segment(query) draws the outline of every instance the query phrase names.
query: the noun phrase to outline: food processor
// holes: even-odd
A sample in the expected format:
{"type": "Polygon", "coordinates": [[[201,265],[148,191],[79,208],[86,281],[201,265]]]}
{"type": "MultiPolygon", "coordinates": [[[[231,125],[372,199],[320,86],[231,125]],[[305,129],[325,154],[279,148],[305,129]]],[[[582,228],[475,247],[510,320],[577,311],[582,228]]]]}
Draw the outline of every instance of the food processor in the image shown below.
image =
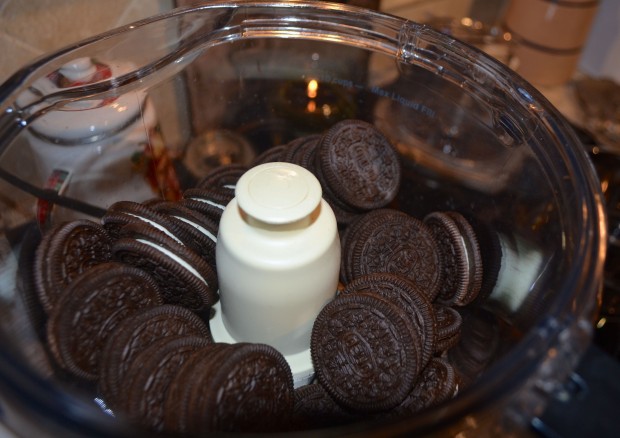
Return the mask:
{"type": "Polygon", "coordinates": [[[530,84],[486,54],[430,27],[382,13],[336,3],[306,2],[239,1],[215,2],[176,10],[128,25],[80,42],[38,60],[18,71],[0,87],[0,329],[0,409],[2,422],[19,436],[151,436],[150,432],[122,421],[90,390],[60,378],[49,363],[44,336],[45,320],[32,293],[33,255],[44,231],[63,220],[85,218],[97,221],[114,201],[141,201],[153,196],[173,200],[179,191],[192,187],[211,170],[227,164],[249,165],[253,157],[298,137],[321,133],[340,120],[359,119],[379,127],[401,155],[403,176],[395,206],[420,219],[433,211],[457,210],[475,224],[484,254],[484,295],[463,309],[464,325],[460,342],[449,353],[461,365],[462,383],[455,398],[410,416],[378,420],[368,419],[337,427],[295,432],[312,436],[369,435],[521,436],[529,434],[531,420],[543,412],[549,399],[562,388],[591,341],[602,288],[607,235],[604,201],[594,168],[580,142],[558,111],[530,84]],[[58,75],[70,69],[80,80],[58,81],[58,75]],[[91,68],[109,65],[108,74],[97,76],[91,68]]]}

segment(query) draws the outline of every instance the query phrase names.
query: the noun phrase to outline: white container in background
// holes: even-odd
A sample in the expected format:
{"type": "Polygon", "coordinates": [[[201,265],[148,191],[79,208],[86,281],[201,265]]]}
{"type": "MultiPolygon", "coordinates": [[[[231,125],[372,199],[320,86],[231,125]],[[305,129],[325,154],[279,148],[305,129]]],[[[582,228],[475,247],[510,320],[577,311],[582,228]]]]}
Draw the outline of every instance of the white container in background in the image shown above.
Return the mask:
{"type": "Polygon", "coordinates": [[[580,71],[593,77],[608,78],[620,83],[620,1],[616,0],[602,0],[595,18],[587,41],[584,47],[579,64],[580,71]]]}
{"type": "MultiPolygon", "coordinates": [[[[138,90],[110,98],[81,100],[67,103],[46,113],[31,124],[26,134],[35,172],[32,178],[36,184],[64,196],[90,204],[104,210],[116,201],[123,200],[143,201],[158,196],[171,200],[180,198],[180,191],[168,152],[158,127],[158,121],[155,108],[145,91],[138,90]]],[[[119,76],[135,68],[133,64],[126,62],[106,63],[88,58],[78,58],[45,77],[35,82],[29,91],[20,96],[20,105],[36,105],[39,97],[69,90],[73,88],[119,76]]],[[[47,199],[39,199],[36,206],[38,223],[44,228],[55,222],[70,220],[90,216],[82,212],[51,204],[47,199]]]]}
{"type": "Polygon", "coordinates": [[[561,2],[541,0],[511,0],[508,6],[503,24],[512,35],[513,43],[509,66],[526,79],[536,85],[543,86],[552,86],[564,84],[573,77],[598,7],[598,1],[588,0],[566,0],[561,2]]]}

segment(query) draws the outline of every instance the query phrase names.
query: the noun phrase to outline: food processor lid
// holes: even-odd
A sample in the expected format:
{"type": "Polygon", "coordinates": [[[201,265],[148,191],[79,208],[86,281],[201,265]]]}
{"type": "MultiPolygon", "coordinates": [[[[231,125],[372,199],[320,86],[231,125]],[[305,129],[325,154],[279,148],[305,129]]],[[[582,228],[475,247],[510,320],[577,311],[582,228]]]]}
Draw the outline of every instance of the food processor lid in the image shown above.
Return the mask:
{"type": "MultiPolygon", "coordinates": [[[[140,117],[142,105],[146,97],[145,90],[104,99],[78,100],[54,109],[38,117],[30,126],[30,132],[34,135],[55,144],[82,144],[95,142],[121,131],[133,123],[140,117]]],[[[84,56],[65,64],[61,68],[38,80],[26,91],[19,96],[17,102],[20,107],[31,105],[37,106],[39,101],[52,94],[114,78],[135,70],[135,66],[128,62],[101,62],[84,56]]]]}

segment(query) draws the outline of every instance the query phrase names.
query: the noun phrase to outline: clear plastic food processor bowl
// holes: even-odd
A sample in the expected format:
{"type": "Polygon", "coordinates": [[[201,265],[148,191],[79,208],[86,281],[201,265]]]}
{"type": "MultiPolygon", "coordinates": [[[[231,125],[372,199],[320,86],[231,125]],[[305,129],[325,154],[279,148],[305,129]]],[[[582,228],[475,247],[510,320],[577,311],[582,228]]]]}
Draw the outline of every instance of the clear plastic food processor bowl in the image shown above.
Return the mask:
{"type": "Polygon", "coordinates": [[[150,18],[81,42],[35,62],[13,75],[0,89],[0,417],[9,428],[24,436],[136,436],[139,432],[102,410],[90,392],[67,386],[51,373],[28,294],[32,271],[33,235],[60,221],[80,217],[97,218],[113,202],[123,199],[142,201],[156,194],[173,196],[219,165],[250,162],[258,153],[302,135],[320,133],[340,119],[354,118],[371,122],[384,132],[402,155],[403,178],[397,202],[400,209],[419,217],[436,210],[458,210],[495,237],[495,250],[486,267],[497,273],[490,296],[465,309],[477,326],[486,351],[472,351],[466,336],[461,337],[461,353],[476,356],[480,369],[454,399],[409,417],[378,422],[362,421],[338,429],[314,430],[314,434],[444,434],[448,436],[504,436],[526,434],[530,420],[544,409],[545,401],[561,386],[590,342],[602,279],[606,237],[606,220],[596,174],[571,129],[541,94],[501,64],[473,48],[421,25],[391,16],[337,4],[256,1],[207,4],[150,18]],[[164,176],[143,170],[155,162],[171,172],[164,176]],[[88,82],[79,80],[95,67],[101,74],[88,82]],[[55,80],[61,68],[72,81],[64,84],[55,80]]]}

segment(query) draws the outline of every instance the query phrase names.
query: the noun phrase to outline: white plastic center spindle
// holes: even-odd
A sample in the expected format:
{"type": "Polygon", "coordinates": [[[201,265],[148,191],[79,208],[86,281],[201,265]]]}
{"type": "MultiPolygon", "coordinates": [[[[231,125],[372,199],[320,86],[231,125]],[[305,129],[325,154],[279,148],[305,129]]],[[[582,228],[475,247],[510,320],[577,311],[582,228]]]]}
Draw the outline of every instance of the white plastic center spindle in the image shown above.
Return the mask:
{"type": "MultiPolygon", "coordinates": [[[[290,359],[296,355],[309,358],[310,335],[315,318],[325,304],[334,298],[337,289],[340,261],[340,243],[334,213],[323,199],[320,183],[312,173],[301,167],[290,163],[276,162],[256,166],[244,174],[236,184],[236,197],[228,204],[221,218],[216,252],[219,283],[221,316],[223,327],[215,328],[214,339],[220,337],[219,330],[224,329],[235,342],[256,342],[270,344],[290,359]]],[[[310,363],[297,366],[307,367],[310,363]]]]}
{"type": "MultiPolygon", "coordinates": [[[[305,169],[289,163],[268,163],[252,169],[245,174],[236,186],[235,193],[238,206],[251,218],[259,222],[270,225],[279,225],[290,224],[304,219],[309,220],[311,215],[320,204],[322,193],[320,184],[314,175],[305,169]]],[[[273,230],[278,232],[282,228],[275,226],[273,230]]]]}

